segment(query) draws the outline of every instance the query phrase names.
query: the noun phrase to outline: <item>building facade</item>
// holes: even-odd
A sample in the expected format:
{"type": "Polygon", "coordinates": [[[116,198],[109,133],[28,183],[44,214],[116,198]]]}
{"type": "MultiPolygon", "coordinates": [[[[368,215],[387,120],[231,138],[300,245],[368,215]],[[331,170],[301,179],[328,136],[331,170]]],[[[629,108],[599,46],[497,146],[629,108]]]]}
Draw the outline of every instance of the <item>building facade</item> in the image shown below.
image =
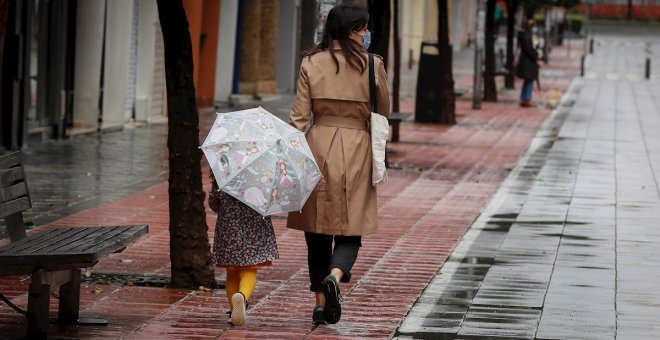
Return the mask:
{"type": "MultiPolygon", "coordinates": [[[[3,149],[16,149],[45,140],[65,138],[82,133],[97,133],[122,129],[129,125],[139,125],[167,121],[163,41],[157,9],[156,0],[10,0],[8,29],[5,34],[0,103],[0,137],[3,149]]],[[[314,33],[318,23],[319,0],[183,0],[192,41],[197,102],[201,107],[228,105],[244,99],[257,100],[295,91],[301,52],[313,47],[314,33]]],[[[437,39],[438,10],[436,0],[398,0],[400,11],[402,64],[418,61],[421,41],[437,39]]],[[[455,49],[466,48],[474,35],[475,17],[477,0],[451,0],[449,4],[451,40],[455,49]]],[[[367,0],[342,0],[366,7],[367,0]]]]}

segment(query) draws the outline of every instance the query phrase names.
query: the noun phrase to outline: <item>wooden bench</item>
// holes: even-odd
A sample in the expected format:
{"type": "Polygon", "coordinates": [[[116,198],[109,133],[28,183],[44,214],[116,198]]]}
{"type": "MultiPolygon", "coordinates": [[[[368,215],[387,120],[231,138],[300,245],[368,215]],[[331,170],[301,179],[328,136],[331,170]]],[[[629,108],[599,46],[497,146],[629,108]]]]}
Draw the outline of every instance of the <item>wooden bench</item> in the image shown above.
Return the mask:
{"type": "Polygon", "coordinates": [[[120,226],[62,227],[45,230],[26,237],[22,212],[32,207],[23,168],[21,152],[0,156],[0,218],[4,218],[11,244],[0,247],[0,276],[21,275],[31,274],[27,311],[23,311],[0,293],[0,298],[16,310],[27,316],[27,339],[46,338],[48,331],[50,295],[56,295],[59,301],[57,323],[78,324],[108,324],[105,320],[79,318],[81,268],[93,267],[103,256],[123,251],[128,244],[136,240],[148,232],[148,225],[120,226]],[[51,293],[51,289],[59,286],[59,295],[51,293]]]}
{"type": "Polygon", "coordinates": [[[500,48],[498,51],[498,54],[496,54],[495,63],[495,76],[504,76],[504,77],[508,74],[508,70],[506,67],[506,60],[505,58],[503,49],[500,48]]]}
{"type": "MultiPolygon", "coordinates": [[[[494,76],[496,77],[500,76],[504,77],[508,74],[508,70],[506,67],[506,62],[503,49],[500,48],[495,56],[495,65],[494,76]]],[[[485,76],[485,71],[482,71],[482,77],[485,76]]],[[[485,64],[485,59],[484,62],[485,64]]]]}
{"type": "MultiPolygon", "coordinates": [[[[390,142],[394,143],[398,143],[400,139],[399,129],[401,121],[405,118],[405,114],[398,112],[393,112],[388,115],[388,123],[392,128],[392,132],[390,142]]],[[[385,158],[385,162],[386,168],[389,168],[389,160],[387,154],[387,149],[386,151],[385,158]]]]}
{"type": "Polygon", "coordinates": [[[399,142],[400,136],[399,131],[399,127],[401,122],[406,116],[405,114],[398,112],[393,112],[388,116],[388,120],[389,124],[392,128],[391,143],[395,143],[399,142]]]}

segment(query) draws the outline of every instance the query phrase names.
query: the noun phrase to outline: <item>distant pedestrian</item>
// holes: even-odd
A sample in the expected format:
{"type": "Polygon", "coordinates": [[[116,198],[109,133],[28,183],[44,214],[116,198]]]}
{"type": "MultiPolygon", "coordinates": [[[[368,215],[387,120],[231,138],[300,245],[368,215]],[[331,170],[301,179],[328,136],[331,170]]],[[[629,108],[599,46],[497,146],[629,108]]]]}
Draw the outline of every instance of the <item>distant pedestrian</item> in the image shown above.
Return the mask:
{"type": "Polygon", "coordinates": [[[495,3],[494,16],[494,26],[493,30],[494,34],[494,38],[495,40],[499,37],[499,32],[503,15],[503,10],[499,3],[495,3]]]}
{"type": "Polygon", "coordinates": [[[532,106],[531,100],[532,98],[534,83],[538,78],[539,74],[539,66],[538,61],[539,57],[538,52],[534,45],[532,37],[532,29],[534,25],[534,20],[527,20],[523,22],[522,30],[518,34],[518,60],[516,68],[516,76],[523,79],[523,84],[520,96],[520,105],[524,107],[532,106]]]}
{"type": "Polygon", "coordinates": [[[233,325],[244,325],[248,301],[256,285],[258,268],[266,266],[270,266],[272,261],[278,258],[278,253],[275,235],[270,217],[264,217],[254,210],[225,192],[220,191],[212,173],[211,175],[212,187],[209,193],[209,207],[218,214],[215,230],[212,259],[216,266],[226,268],[227,272],[225,286],[230,308],[230,319],[233,325]]]}
{"type": "MultiPolygon", "coordinates": [[[[290,124],[302,131],[308,130],[307,140],[323,176],[301,212],[288,213],[288,227],[305,231],[311,291],[315,292],[316,304],[311,317],[314,323],[337,323],[341,315],[341,298],[338,282],[350,282],[351,270],[356,260],[363,236],[377,232],[377,218],[376,188],[372,186],[372,149],[368,125],[371,109],[369,80],[368,51],[371,35],[368,29],[368,12],[361,8],[341,5],[333,8],[328,15],[321,43],[304,55],[301,65],[296,97],[290,113],[290,124]]],[[[374,61],[376,83],[377,113],[389,115],[389,93],[383,61],[377,57],[374,61]]]]}

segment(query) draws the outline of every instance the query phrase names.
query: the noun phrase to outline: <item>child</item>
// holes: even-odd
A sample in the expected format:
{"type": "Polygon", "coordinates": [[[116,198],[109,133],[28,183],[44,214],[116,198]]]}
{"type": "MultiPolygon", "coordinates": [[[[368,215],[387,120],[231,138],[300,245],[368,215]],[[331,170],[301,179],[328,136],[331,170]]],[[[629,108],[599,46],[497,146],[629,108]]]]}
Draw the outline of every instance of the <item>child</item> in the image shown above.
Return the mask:
{"type": "Polygon", "coordinates": [[[258,268],[271,265],[271,261],[278,258],[278,253],[275,235],[270,217],[264,217],[254,210],[225,192],[220,191],[212,173],[211,176],[212,186],[209,196],[209,207],[218,214],[214,238],[212,261],[219,267],[225,267],[227,271],[226,284],[226,292],[230,307],[230,318],[233,325],[243,325],[246,317],[247,302],[256,286],[256,274],[258,268]]]}

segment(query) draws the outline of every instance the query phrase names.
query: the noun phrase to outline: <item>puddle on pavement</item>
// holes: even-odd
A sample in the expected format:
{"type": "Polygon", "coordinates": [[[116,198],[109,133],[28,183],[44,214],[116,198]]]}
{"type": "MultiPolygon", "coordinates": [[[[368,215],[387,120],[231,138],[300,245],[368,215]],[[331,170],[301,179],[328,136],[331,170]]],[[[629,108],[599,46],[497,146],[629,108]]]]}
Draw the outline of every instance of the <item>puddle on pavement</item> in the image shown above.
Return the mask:
{"type": "Polygon", "coordinates": [[[573,240],[579,240],[584,241],[593,240],[592,238],[585,236],[570,235],[555,233],[549,233],[545,234],[541,234],[542,236],[555,237],[561,237],[562,239],[573,240]]]}
{"type": "Polygon", "coordinates": [[[564,221],[544,221],[540,220],[536,221],[532,220],[520,220],[515,222],[518,224],[523,225],[583,225],[590,224],[587,222],[564,221]]]}
{"type": "MultiPolygon", "coordinates": [[[[151,275],[136,275],[117,273],[101,273],[92,272],[89,276],[84,274],[81,277],[81,283],[93,284],[110,285],[138,286],[145,287],[172,288],[170,277],[151,275]]],[[[216,289],[224,289],[225,283],[224,281],[216,280],[216,289]]]]}
{"type": "Polygon", "coordinates": [[[492,257],[485,257],[469,256],[465,256],[460,262],[460,263],[471,264],[485,264],[492,265],[495,261],[496,260],[492,257]]]}
{"type": "MultiPolygon", "coordinates": [[[[425,332],[403,333],[396,332],[393,339],[413,339],[428,340],[454,340],[457,338],[457,334],[453,333],[447,333],[425,332]]],[[[488,339],[487,337],[483,337],[483,339],[488,339]]],[[[473,339],[471,336],[469,339],[473,339]]]]}
{"type": "Polygon", "coordinates": [[[509,221],[490,221],[484,225],[484,231],[501,232],[508,232],[514,222],[513,220],[509,221]]]}
{"type": "MultiPolygon", "coordinates": [[[[516,213],[510,213],[506,214],[495,214],[491,215],[491,218],[506,219],[510,219],[515,220],[518,216],[520,214],[516,213]]],[[[490,220],[489,223],[492,223],[490,220]]]]}

